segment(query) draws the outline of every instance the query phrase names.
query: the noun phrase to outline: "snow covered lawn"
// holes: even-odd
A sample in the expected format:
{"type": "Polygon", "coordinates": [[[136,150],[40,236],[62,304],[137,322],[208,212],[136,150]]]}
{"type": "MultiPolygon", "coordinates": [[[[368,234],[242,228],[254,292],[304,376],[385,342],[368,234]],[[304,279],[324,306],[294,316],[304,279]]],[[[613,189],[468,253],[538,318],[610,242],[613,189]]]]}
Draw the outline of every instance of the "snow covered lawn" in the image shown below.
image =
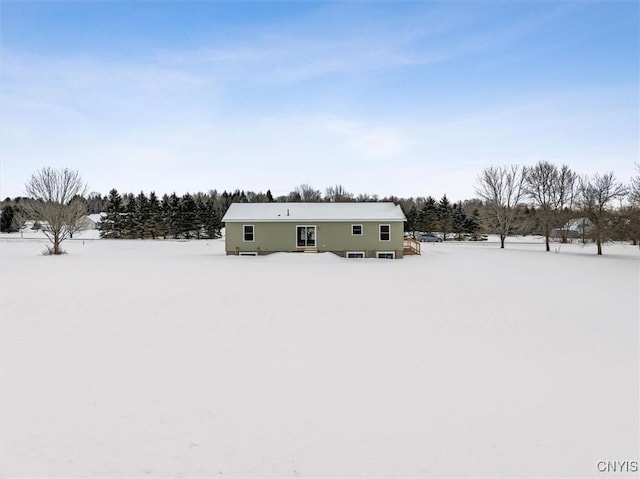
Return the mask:
{"type": "Polygon", "coordinates": [[[422,256],[398,260],[345,260],[329,254],[281,254],[257,258],[224,256],[222,241],[67,241],[63,246],[70,254],[60,257],[40,257],[44,241],[0,238],[1,270],[1,429],[0,460],[2,477],[311,477],[607,477],[596,469],[599,460],[638,460],[640,254],[637,247],[606,244],[603,257],[597,257],[593,246],[565,245],[558,254],[544,252],[541,244],[511,243],[502,251],[493,243],[424,243],[422,256]]]}

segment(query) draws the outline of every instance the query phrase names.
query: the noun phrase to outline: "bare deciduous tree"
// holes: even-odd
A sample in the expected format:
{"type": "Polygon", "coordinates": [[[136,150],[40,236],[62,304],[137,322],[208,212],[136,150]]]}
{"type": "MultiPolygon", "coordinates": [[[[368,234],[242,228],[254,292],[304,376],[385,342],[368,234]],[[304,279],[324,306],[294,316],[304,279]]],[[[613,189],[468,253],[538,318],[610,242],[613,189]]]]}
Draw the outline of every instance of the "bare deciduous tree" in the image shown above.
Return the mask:
{"type": "Polygon", "coordinates": [[[58,170],[46,167],[33,174],[31,178],[26,185],[26,192],[30,199],[27,203],[25,209],[28,216],[32,219],[40,222],[43,231],[52,243],[51,253],[57,255],[62,253],[60,245],[73,231],[77,230],[77,225],[86,212],[86,205],[81,199],[86,192],[86,186],[77,171],[68,169],[58,170]]]}
{"type": "MultiPolygon", "coordinates": [[[[559,182],[561,202],[559,206],[559,213],[560,220],[563,224],[570,220],[574,213],[574,209],[578,194],[579,178],[577,173],[573,171],[567,166],[563,165],[559,171],[559,182]]],[[[568,243],[568,229],[563,227],[561,230],[561,239],[562,243],[568,243]]]]}
{"type": "Polygon", "coordinates": [[[476,191],[486,203],[487,220],[490,226],[500,237],[501,248],[504,248],[505,239],[509,233],[514,217],[515,209],[523,194],[524,190],[525,168],[515,165],[497,167],[493,166],[482,171],[478,178],[476,191]]]}
{"type": "Polygon", "coordinates": [[[12,226],[20,232],[21,238],[24,238],[24,229],[26,225],[26,222],[28,219],[23,208],[16,208],[12,221],[12,226]]]}
{"type": "Polygon", "coordinates": [[[312,201],[310,202],[322,201],[322,194],[320,190],[316,190],[313,186],[303,183],[302,185],[296,186],[294,190],[289,194],[289,201],[312,201]]]}
{"type": "Polygon", "coordinates": [[[592,178],[585,177],[581,178],[580,185],[580,205],[583,213],[594,225],[590,235],[596,242],[598,255],[602,255],[602,243],[606,236],[609,217],[609,205],[613,200],[624,197],[627,192],[627,188],[621,183],[616,181],[613,171],[604,175],[596,174],[592,178]]]}
{"type": "Polygon", "coordinates": [[[631,204],[628,209],[631,234],[635,245],[636,243],[640,248],[640,163],[636,163],[635,166],[637,174],[635,177],[632,177],[629,190],[629,200],[631,204]]]}
{"type": "Polygon", "coordinates": [[[564,208],[571,209],[575,195],[575,179],[577,175],[571,171],[569,167],[565,165],[559,170],[555,165],[542,161],[536,165],[526,170],[525,181],[525,192],[535,203],[539,208],[545,241],[546,251],[550,251],[550,238],[554,220],[559,216],[560,211],[564,208]]]}
{"type": "Polygon", "coordinates": [[[367,193],[361,193],[356,196],[355,200],[358,202],[377,202],[378,200],[378,195],[375,194],[371,195],[367,193]]]}
{"type": "Polygon", "coordinates": [[[553,212],[557,211],[559,205],[558,170],[556,166],[544,161],[540,161],[536,166],[526,169],[525,182],[525,193],[534,201],[535,205],[539,207],[539,211],[545,242],[546,251],[550,251],[549,238],[550,238],[553,212]]]}
{"type": "Polygon", "coordinates": [[[325,197],[326,200],[332,202],[353,201],[353,194],[349,193],[343,185],[338,184],[338,185],[326,188],[325,197]]]}
{"type": "Polygon", "coordinates": [[[89,220],[86,216],[88,210],[86,202],[81,197],[77,197],[69,203],[70,210],[76,210],[74,211],[70,211],[72,217],[76,217],[79,219],[74,222],[69,222],[66,226],[70,238],[73,239],[74,234],[87,230],[90,225],[89,220]]]}
{"type": "Polygon", "coordinates": [[[631,179],[631,184],[629,190],[629,201],[635,205],[640,206],[640,163],[636,163],[635,166],[637,173],[637,175],[631,179]]]}

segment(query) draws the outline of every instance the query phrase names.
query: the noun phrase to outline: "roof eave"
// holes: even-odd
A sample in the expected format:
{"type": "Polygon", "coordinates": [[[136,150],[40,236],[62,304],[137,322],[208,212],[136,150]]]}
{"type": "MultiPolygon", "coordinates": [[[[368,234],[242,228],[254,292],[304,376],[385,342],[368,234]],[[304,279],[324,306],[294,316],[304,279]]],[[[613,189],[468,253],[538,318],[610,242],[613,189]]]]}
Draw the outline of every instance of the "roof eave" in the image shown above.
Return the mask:
{"type": "Polygon", "coordinates": [[[337,222],[352,223],[377,222],[405,222],[407,218],[369,218],[365,219],[361,218],[333,219],[295,218],[281,218],[263,219],[265,218],[257,219],[253,218],[231,219],[226,219],[224,218],[220,221],[227,223],[244,223],[248,222],[259,223],[286,223],[303,222],[326,223],[333,223],[337,222]]]}

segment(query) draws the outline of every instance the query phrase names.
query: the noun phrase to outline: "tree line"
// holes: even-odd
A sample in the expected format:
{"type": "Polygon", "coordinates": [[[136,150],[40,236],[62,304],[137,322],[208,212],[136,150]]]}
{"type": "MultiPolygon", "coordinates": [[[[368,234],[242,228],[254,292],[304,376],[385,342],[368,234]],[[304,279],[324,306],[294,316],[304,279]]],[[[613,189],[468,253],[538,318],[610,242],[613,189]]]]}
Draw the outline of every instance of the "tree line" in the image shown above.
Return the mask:
{"type": "Polygon", "coordinates": [[[431,195],[425,198],[419,197],[415,199],[404,200],[400,199],[399,203],[404,210],[407,221],[405,227],[407,231],[412,232],[418,231],[431,233],[436,232],[441,233],[444,241],[453,234],[455,239],[460,240],[467,236],[476,239],[483,230],[480,212],[482,205],[471,201],[451,203],[446,194],[437,202],[431,195]]]}
{"type": "Polygon", "coordinates": [[[159,199],[153,191],[147,196],[143,191],[136,195],[127,195],[123,198],[116,189],[112,189],[106,199],[103,211],[105,215],[97,225],[102,238],[134,238],[138,239],[153,238],[179,238],[190,239],[215,238],[220,235],[221,226],[221,218],[224,213],[216,196],[200,194],[192,195],[187,193],[179,198],[175,193],[169,195],[165,194],[159,199]]]}
{"type": "Polygon", "coordinates": [[[640,164],[636,164],[637,174],[628,186],[617,180],[613,173],[586,175],[581,176],[565,165],[559,167],[544,160],[531,167],[512,165],[485,168],[479,176],[475,190],[486,204],[486,217],[489,228],[500,236],[501,248],[504,248],[505,239],[512,230],[518,207],[526,201],[537,208],[539,219],[539,233],[545,237],[545,249],[549,251],[552,231],[559,228],[562,242],[566,242],[568,232],[564,226],[568,220],[579,215],[587,219],[592,226],[587,236],[597,244],[597,254],[601,256],[603,242],[610,239],[631,240],[636,244],[640,238],[640,164]],[[630,201],[624,203],[625,198],[630,201]]]}
{"type": "Polygon", "coordinates": [[[474,239],[480,234],[498,234],[503,249],[508,234],[539,234],[544,236],[547,252],[554,232],[560,232],[560,241],[568,242],[568,231],[564,226],[570,219],[583,216],[594,226],[586,237],[596,242],[598,254],[602,254],[602,243],[609,239],[638,241],[640,237],[640,164],[636,165],[637,174],[627,186],[618,181],[612,173],[581,176],[565,165],[560,167],[543,161],[531,167],[511,165],[486,167],[478,176],[475,187],[478,198],[451,203],[446,194],[438,201],[431,196],[403,198],[394,196],[380,198],[374,194],[353,194],[340,184],[326,188],[324,192],[307,184],[301,184],[285,195],[274,197],[269,189],[265,193],[241,190],[178,195],[174,193],[160,197],[154,193],[120,193],[114,188],[105,196],[95,192],[86,195],[86,188],[77,171],[44,168],[33,175],[26,186],[27,198],[4,199],[1,205],[0,228],[3,232],[22,231],[28,219],[34,221],[51,239],[54,253],[59,254],[59,243],[84,227],[83,214],[103,213],[99,227],[101,236],[105,238],[219,238],[222,226],[221,219],[233,202],[360,202],[391,201],[401,206],[407,218],[406,231],[437,232],[445,239],[474,239]]]}

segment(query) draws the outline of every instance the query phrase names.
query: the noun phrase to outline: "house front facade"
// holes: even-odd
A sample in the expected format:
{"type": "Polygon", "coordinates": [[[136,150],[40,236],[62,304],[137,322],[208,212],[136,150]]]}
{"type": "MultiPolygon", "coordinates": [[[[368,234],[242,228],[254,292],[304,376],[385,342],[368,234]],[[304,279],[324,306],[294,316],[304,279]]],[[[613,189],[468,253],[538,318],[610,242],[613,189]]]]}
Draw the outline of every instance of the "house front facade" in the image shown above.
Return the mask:
{"type": "Polygon", "coordinates": [[[403,239],[405,216],[399,206],[388,202],[362,203],[233,203],[222,220],[225,225],[225,235],[226,253],[230,255],[258,255],[276,252],[331,252],[343,257],[356,258],[401,258],[403,254],[403,239]]]}

